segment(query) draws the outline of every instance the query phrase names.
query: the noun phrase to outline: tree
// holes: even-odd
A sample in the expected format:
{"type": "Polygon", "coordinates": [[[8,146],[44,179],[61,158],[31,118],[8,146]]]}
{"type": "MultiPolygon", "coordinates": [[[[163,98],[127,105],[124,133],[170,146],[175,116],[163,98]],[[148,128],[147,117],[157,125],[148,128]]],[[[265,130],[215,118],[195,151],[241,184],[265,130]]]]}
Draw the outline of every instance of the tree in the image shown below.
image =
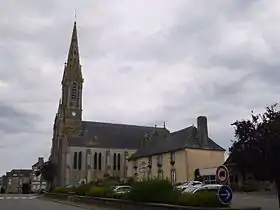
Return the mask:
{"type": "Polygon", "coordinates": [[[280,166],[279,162],[280,158],[280,112],[277,108],[277,104],[267,107],[265,112],[261,114],[257,114],[251,113],[251,120],[246,120],[236,121],[232,124],[235,130],[235,136],[237,140],[233,142],[233,144],[229,150],[233,161],[241,171],[246,171],[252,173],[257,180],[275,181],[278,193],[279,209],[280,207],[280,166]]]}
{"type": "Polygon", "coordinates": [[[49,161],[48,161],[46,162],[45,162],[41,168],[37,171],[35,175],[37,176],[42,175],[43,179],[49,183],[52,183],[53,181],[55,172],[55,168],[54,164],[49,161]]]}

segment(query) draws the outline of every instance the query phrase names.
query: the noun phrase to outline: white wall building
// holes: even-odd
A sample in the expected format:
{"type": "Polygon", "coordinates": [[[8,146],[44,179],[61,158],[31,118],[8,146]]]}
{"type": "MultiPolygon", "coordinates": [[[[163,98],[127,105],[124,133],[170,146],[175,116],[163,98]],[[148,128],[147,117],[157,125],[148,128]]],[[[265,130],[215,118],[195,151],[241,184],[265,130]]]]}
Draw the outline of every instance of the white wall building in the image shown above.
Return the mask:
{"type": "Polygon", "coordinates": [[[42,175],[36,176],[36,172],[41,169],[39,168],[42,167],[44,163],[44,161],[43,157],[39,157],[38,160],[39,161],[32,166],[31,184],[31,191],[34,192],[38,192],[40,190],[45,189],[47,185],[46,181],[44,181],[42,175]]]}

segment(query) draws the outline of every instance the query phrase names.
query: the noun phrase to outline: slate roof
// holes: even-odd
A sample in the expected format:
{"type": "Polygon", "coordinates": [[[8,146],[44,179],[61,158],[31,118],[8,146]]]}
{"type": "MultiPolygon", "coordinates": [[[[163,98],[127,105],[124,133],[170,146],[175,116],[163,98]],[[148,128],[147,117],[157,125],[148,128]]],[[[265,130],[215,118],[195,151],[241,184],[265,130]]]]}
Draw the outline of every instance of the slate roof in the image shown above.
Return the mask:
{"type": "Polygon", "coordinates": [[[220,146],[214,142],[214,141],[209,138],[207,144],[203,145],[200,144],[197,137],[197,129],[194,125],[172,133],[170,133],[166,138],[160,137],[154,139],[147,145],[143,148],[139,150],[130,157],[130,161],[131,160],[143,157],[166,153],[174,151],[181,150],[187,148],[199,149],[212,150],[225,151],[225,149],[220,146]]]}
{"type": "Polygon", "coordinates": [[[32,172],[32,170],[28,169],[14,169],[9,172],[7,172],[7,176],[10,177],[14,175],[12,174],[17,174],[17,175],[21,174],[25,177],[29,177],[32,172]]]}
{"type": "Polygon", "coordinates": [[[42,157],[39,158],[42,159],[42,163],[38,160],[36,163],[32,165],[32,169],[34,167],[39,167],[41,165],[39,164],[44,164],[44,161],[42,157]]]}
{"type": "Polygon", "coordinates": [[[37,162],[36,163],[32,165],[32,169],[34,167],[38,167],[39,165],[39,161],[37,162]]]}
{"type": "Polygon", "coordinates": [[[159,128],[143,126],[132,125],[122,124],[106,123],[100,122],[82,121],[83,132],[83,136],[79,137],[72,137],[68,138],[68,145],[75,147],[91,147],[123,149],[138,149],[141,147],[141,143],[145,134],[151,134],[155,129],[160,132],[170,132],[164,128],[159,128]]]}

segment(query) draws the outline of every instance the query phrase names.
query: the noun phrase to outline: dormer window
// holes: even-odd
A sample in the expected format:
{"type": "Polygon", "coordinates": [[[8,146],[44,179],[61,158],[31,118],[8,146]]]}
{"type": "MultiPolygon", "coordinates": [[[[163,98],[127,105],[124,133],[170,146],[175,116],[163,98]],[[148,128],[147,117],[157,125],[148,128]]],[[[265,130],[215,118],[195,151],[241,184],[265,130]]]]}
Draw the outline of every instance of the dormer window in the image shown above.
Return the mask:
{"type": "Polygon", "coordinates": [[[171,152],[170,155],[170,159],[171,161],[175,161],[175,152],[171,152]]]}
{"type": "Polygon", "coordinates": [[[175,163],[175,152],[171,152],[170,155],[170,163],[173,167],[175,163]]]}
{"type": "Polygon", "coordinates": [[[157,164],[158,168],[161,168],[162,166],[162,155],[158,155],[157,158],[157,164]]]}

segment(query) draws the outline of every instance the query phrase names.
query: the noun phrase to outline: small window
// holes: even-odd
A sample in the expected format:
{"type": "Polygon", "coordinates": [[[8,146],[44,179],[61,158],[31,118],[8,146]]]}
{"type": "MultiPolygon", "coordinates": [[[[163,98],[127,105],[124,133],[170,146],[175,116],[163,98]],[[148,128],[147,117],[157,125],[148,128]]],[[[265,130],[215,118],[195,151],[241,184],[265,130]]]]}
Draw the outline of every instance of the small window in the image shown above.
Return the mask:
{"type": "Polygon", "coordinates": [[[120,171],[121,169],[121,156],[119,153],[117,156],[117,170],[120,171]]]}
{"type": "Polygon", "coordinates": [[[97,153],[95,151],[94,156],[94,168],[96,171],[97,167],[97,161],[98,163],[97,157],[97,153]]]}
{"type": "Polygon", "coordinates": [[[102,168],[102,155],[103,154],[99,153],[98,158],[98,169],[101,170],[102,168]]]}
{"type": "Polygon", "coordinates": [[[73,168],[76,169],[77,169],[77,152],[74,152],[73,168]]]}
{"type": "Polygon", "coordinates": [[[113,170],[116,170],[117,166],[117,157],[116,153],[114,153],[113,158],[113,170]]]}
{"type": "Polygon", "coordinates": [[[78,163],[78,169],[81,170],[82,166],[82,153],[80,150],[79,154],[78,163]]]}

